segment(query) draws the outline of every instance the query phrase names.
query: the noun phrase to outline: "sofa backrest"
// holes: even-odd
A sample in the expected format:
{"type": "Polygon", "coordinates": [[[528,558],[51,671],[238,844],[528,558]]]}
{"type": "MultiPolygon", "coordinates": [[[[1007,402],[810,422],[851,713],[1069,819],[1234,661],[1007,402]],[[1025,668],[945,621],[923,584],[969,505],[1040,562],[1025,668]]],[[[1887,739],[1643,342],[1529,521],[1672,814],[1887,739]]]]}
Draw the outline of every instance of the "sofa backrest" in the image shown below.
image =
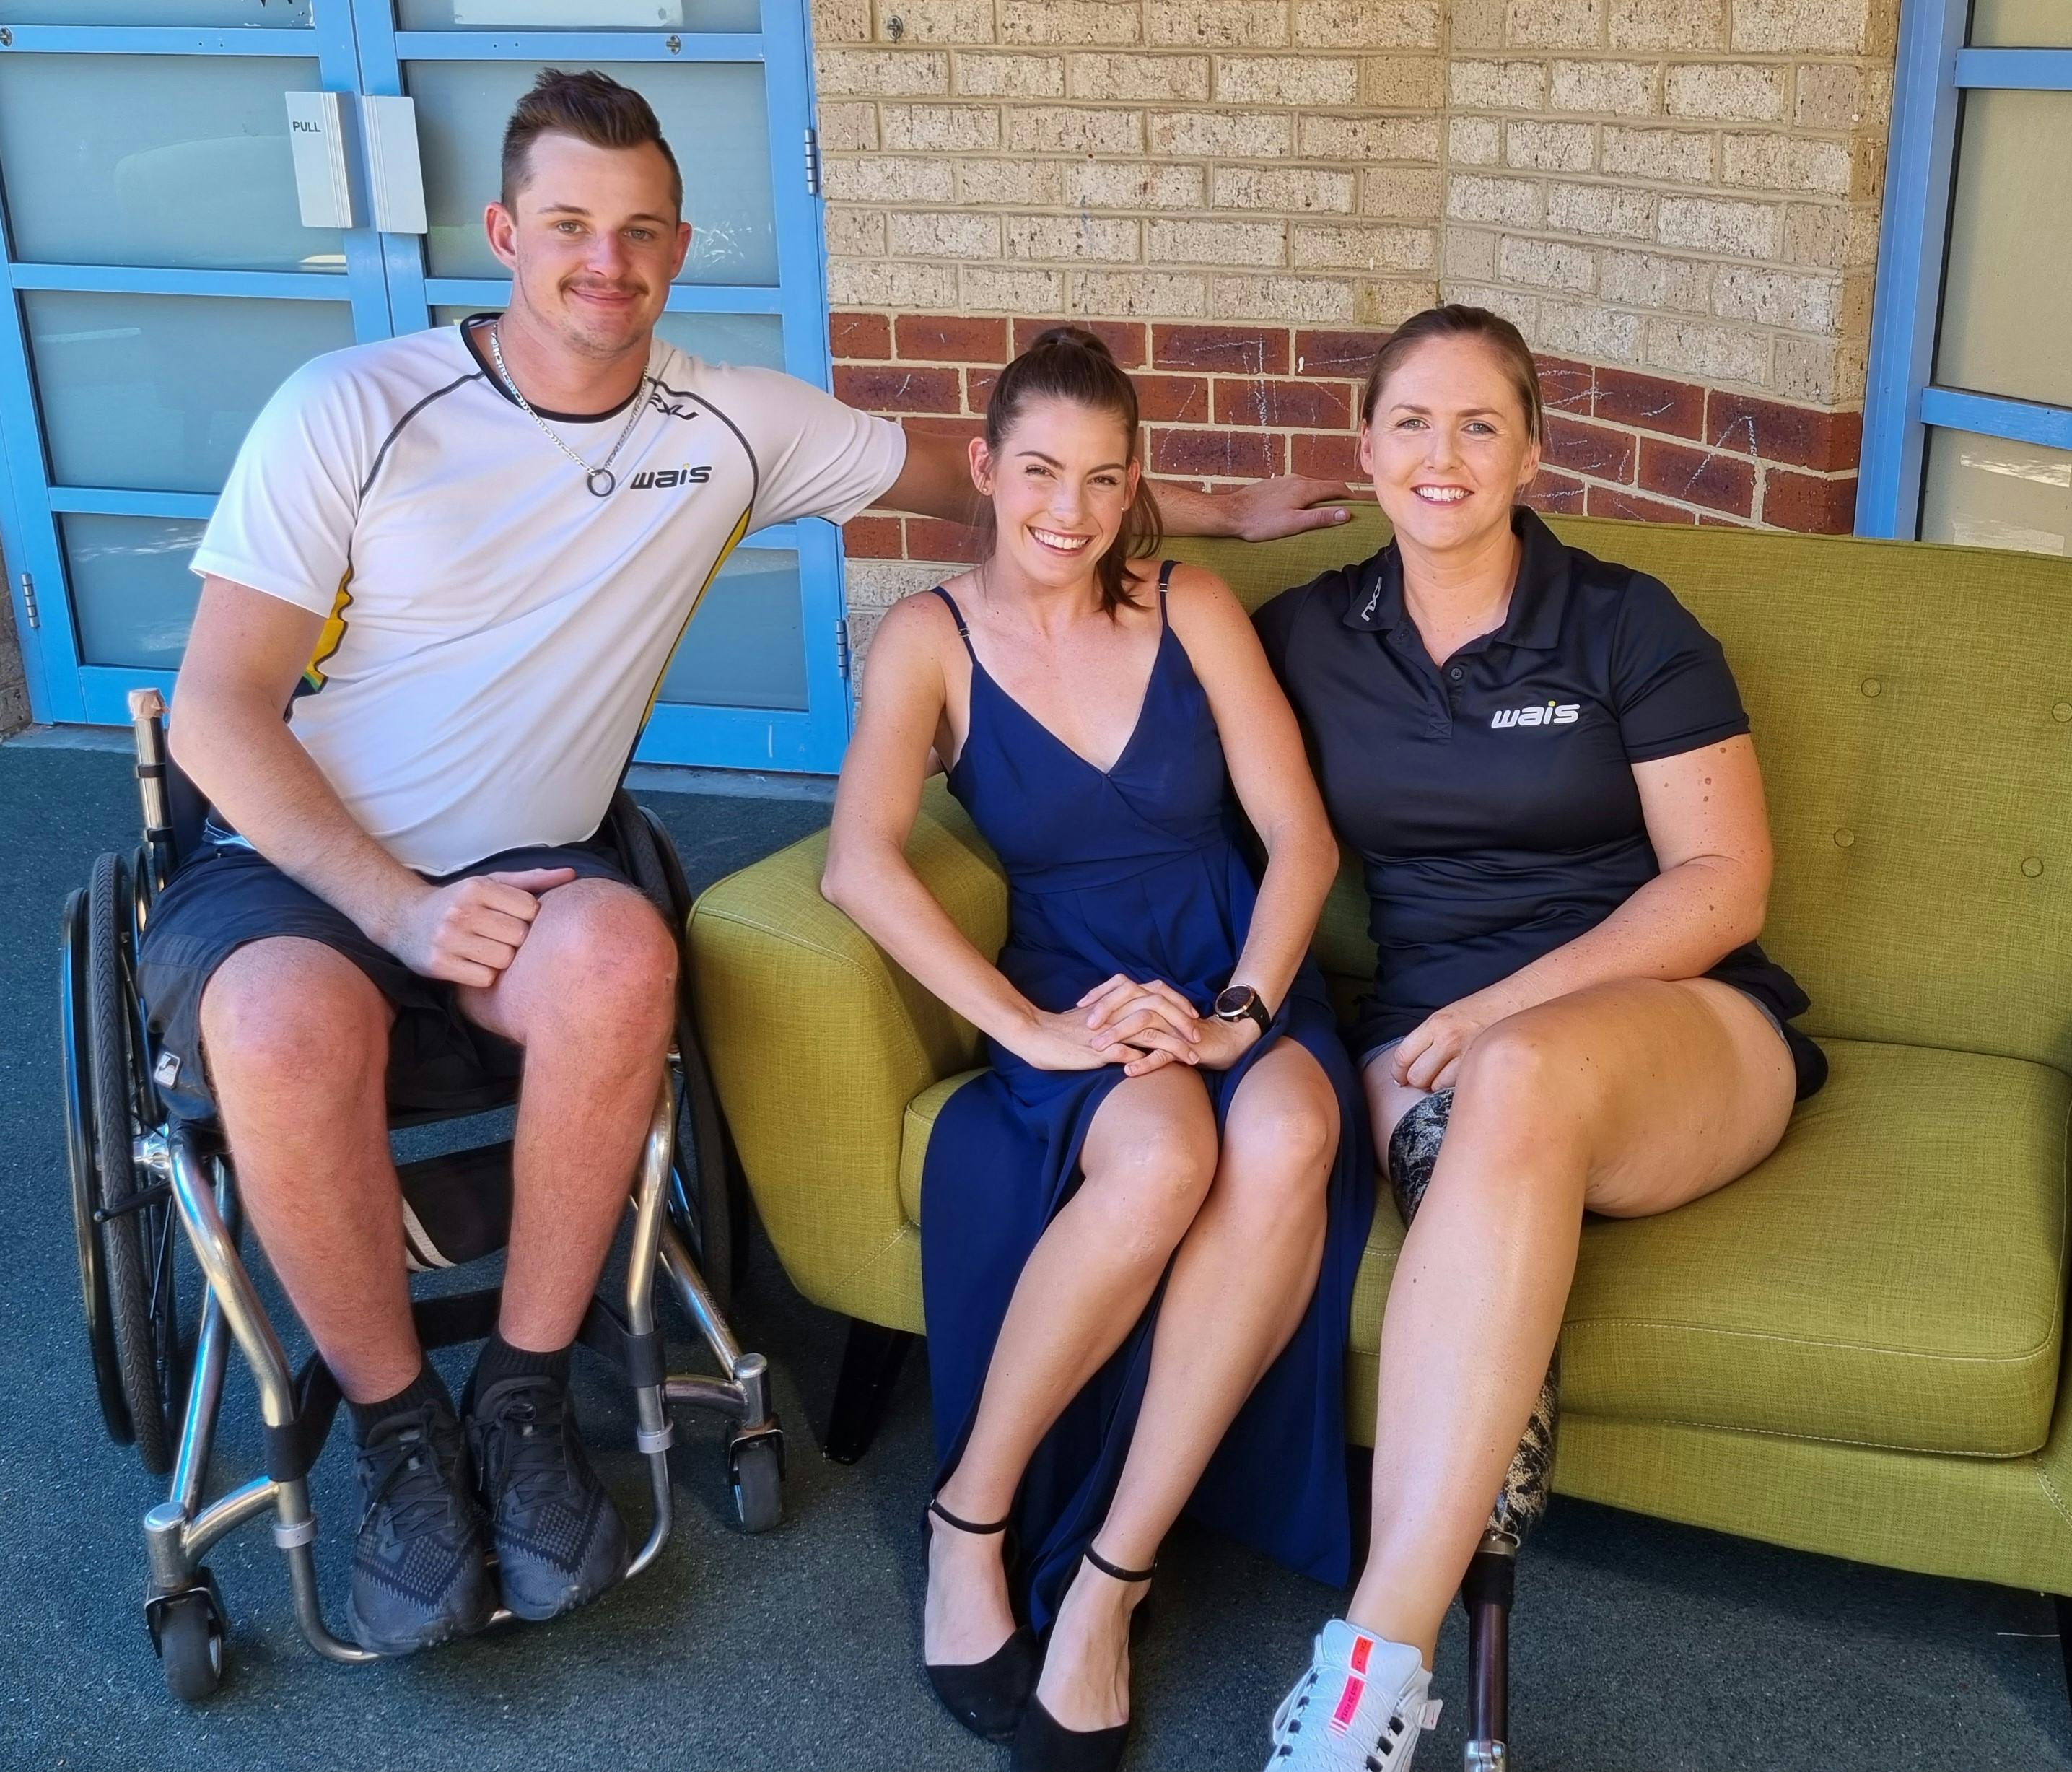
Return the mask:
{"type": "MultiPolygon", "coordinates": [[[[1764,941],[1814,999],[1806,1024],[1814,1034],[1997,1054],[2072,1070],[2072,561],[2042,555],[1733,529],[1557,518],[1552,526],[1571,544],[1660,578],[1723,643],[1749,709],[1767,790],[1778,863],[1764,941]]],[[[1381,546],[1388,531],[1371,507],[1348,525],[1280,542],[1175,541],[1170,552],[1218,570],[1248,606],[1381,546]]],[[[1371,972],[1357,878],[1342,878],[1318,938],[1322,963],[1342,976],[1371,972]]]]}

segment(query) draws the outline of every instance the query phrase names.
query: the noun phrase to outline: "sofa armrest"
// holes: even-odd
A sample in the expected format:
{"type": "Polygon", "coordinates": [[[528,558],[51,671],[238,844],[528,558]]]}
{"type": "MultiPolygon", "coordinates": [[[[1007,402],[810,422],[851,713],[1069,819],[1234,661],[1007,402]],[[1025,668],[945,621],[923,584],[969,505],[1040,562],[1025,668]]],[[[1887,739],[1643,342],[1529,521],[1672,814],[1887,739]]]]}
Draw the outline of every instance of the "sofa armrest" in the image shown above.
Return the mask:
{"type": "MultiPolygon", "coordinates": [[[[894,1326],[914,1328],[911,1303],[872,1278],[888,1248],[913,1234],[899,1202],[899,1167],[904,1110],[915,1096],[941,1078],[983,1062],[977,1033],[906,974],[820,892],[827,835],[821,831],[713,885],[697,902],[688,927],[693,1001],[702,1044],[756,1204],[788,1277],[816,1304],[894,1326]]],[[[917,873],[981,952],[996,954],[1006,936],[1006,890],[997,861],[939,780],[930,783],[906,853],[917,873]]]]}

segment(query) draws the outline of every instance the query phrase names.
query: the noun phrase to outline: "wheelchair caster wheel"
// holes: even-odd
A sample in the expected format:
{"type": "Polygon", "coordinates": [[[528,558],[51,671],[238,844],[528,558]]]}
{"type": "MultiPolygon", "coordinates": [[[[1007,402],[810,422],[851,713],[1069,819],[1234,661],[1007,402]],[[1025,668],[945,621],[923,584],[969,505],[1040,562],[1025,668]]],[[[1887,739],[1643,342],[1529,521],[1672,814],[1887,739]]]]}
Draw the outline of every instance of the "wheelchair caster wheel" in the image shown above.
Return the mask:
{"type": "Polygon", "coordinates": [[[162,1663],[168,1692],[183,1704],[196,1704],[212,1696],[220,1685],[225,1666],[225,1628],[220,1603],[212,1581],[209,1586],[171,1595],[154,1603],[150,1622],[155,1645],[162,1663]]]}
{"type": "Polygon", "coordinates": [[[730,1445],[728,1454],[730,1484],[737,1514],[744,1531],[754,1534],[770,1531],[781,1522],[783,1513],[783,1450],[781,1433],[772,1432],[735,1440],[730,1445]]]}

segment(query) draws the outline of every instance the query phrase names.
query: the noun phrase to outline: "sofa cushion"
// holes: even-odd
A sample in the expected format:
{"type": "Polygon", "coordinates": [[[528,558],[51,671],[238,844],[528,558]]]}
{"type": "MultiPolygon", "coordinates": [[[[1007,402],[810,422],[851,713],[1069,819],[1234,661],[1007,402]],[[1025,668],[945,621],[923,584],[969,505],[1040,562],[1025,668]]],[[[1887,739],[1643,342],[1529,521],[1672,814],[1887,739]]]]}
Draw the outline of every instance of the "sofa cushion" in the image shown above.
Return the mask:
{"type": "Polygon", "coordinates": [[[901,1204],[909,1220],[918,1225],[920,1220],[923,1169],[927,1141],[938,1114],[952,1094],[964,1083],[984,1073],[980,1070],[965,1070],[940,1080],[917,1096],[906,1109],[900,1157],[899,1186],[901,1204]]]}
{"type": "MultiPolygon", "coordinates": [[[[1564,1404],[1594,1416],[1774,1433],[1897,1449],[2003,1457],[2035,1451],[2047,1438],[2055,1392],[2065,1285],[2067,1134],[2072,1079],[2029,1063],[1930,1049],[1838,1040],[1824,1042],[1833,1067],[1827,1087],[1799,1108],[1778,1151],[1741,1181],[1676,1211],[1646,1220],[1588,1222],[1564,1331],[1564,1404]]],[[[1351,1342],[1367,1380],[1402,1229],[1387,1203],[1379,1210],[1355,1297],[1351,1342]]]]}

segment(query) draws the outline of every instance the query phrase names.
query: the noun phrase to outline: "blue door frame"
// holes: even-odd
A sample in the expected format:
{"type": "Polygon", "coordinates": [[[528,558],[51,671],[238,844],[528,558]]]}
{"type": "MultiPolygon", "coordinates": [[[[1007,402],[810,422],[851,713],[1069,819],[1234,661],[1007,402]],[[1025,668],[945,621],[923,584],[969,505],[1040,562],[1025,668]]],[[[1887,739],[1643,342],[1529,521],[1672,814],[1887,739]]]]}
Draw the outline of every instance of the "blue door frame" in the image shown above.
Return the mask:
{"type": "MultiPolygon", "coordinates": [[[[672,311],[770,315],[782,319],[786,370],[822,389],[830,385],[822,229],[804,0],[762,0],[760,32],[397,31],[390,0],[313,0],[309,28],[214,31],[113,27],[11,27],[0,53],[245,56],[314,60],[324,90],[401,94],[407,64],[432,61],[546,60],[561,64],[752,62],[765,67],[778,282],[775,287],[675,286],[666,303],[672,311]]],[[[214,496],[51,484],[40,427],[18,292],[50,290],[341,301],[352,303],[355,335],[363,341],[424,328],[436,306],[500,307],[508,297],[506,282],[429,278],[419,236],[346,231],[346,274],[174,270],[18,263],[0,208],[0,527],[35,717],[48,722],[123,722],[126,690],[149,685],[171,693],[172,673],[83,664],[68,606],[58,519],[68,513],[207,519],[214,496]]],[[[757,532],[749,545],[794,550],[799,562],[808,707],[798,711],[663,704],[655,709],[636,754],[643,761],[826,773],[837,767],[851,720],[839,530],[812,518],[757,532]]]]}

